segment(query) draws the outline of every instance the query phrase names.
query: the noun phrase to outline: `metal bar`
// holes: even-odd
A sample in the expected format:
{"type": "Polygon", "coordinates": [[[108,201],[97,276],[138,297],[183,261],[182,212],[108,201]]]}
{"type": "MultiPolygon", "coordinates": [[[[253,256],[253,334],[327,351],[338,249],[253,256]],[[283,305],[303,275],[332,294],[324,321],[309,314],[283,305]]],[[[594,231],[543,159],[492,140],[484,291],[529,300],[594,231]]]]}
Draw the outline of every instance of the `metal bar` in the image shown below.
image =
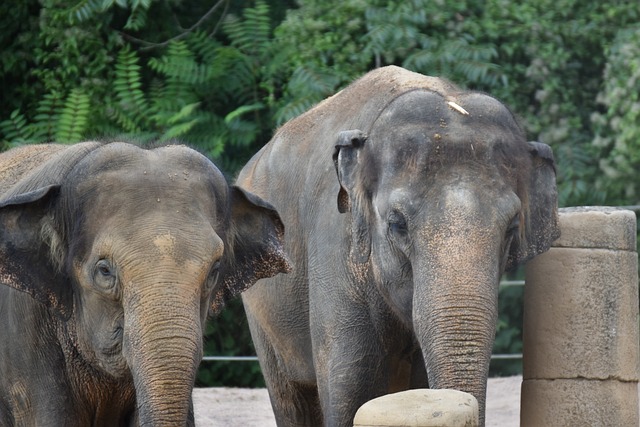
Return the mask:
{"type": "MultiPolygon", "coordinates": [[[[202,360],[207,362],[218,361],[244,361],[255,362],[259,359],[255,356],[205,356],[202,360]]],[[[495,354],[491,356],[492,361],[493,360],[521,359],[523,354],[495,354]]]]}
{"type": "Polygon", "coordinates": [[[518,359],[522,359],[522,354],[494,354],[492,355],[491,356],[491,360],[499,360],[518,359]]]}
{"type": "Polygon", "coordinates": [[[630,210],[636,211],[640,210],[640,205],[629,205],[627,206],[618,206],[618,208],[630,210]]]}
{"type": "Polygon", "coordinates": [[[500,286],[523,286],[525,283],[525,281],[523,280],[504,280],[500,282],[500,286]]]}
{"type": "Polygon", "coordinates": [[[202,360],[207,362],[212,361],[258,361],[258,360],[257,356],[204,356],[202,360]]]}

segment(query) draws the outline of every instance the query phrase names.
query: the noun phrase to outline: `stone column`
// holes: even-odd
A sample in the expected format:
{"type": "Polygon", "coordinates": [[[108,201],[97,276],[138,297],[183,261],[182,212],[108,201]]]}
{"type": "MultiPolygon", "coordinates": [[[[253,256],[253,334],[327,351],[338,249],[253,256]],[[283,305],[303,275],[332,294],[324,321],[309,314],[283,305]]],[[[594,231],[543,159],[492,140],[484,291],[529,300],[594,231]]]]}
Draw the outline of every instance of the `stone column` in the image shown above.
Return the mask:
{"type": "Polygon", "coordinates": [[[524,308],[523,367],[523,379],[521,399],[521,426],[640,426],[638,405],[639,353],[639,338],[638,259],[636,249],[636,217],[632,211],[600,207],[581,207],[560,209],[560,226],[562,235],[549,251],[537,257],[527,264],[524,308]]]}

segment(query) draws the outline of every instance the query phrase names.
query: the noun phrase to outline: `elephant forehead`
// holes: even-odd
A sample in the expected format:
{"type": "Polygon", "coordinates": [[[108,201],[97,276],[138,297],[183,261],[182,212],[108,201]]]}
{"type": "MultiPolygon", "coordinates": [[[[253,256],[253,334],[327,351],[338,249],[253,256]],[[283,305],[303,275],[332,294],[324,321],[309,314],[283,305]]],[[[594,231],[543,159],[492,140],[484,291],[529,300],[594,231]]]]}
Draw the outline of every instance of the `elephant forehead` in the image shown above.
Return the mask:
{"type": "Polygon", "coordinates": [[[389,102],[374,122],[417,122],[430,122],[444,128],[451,124],[469,125],[469,126],[492,123],[507,128],[514,128],[520,130],[517,121],[509,109],[502,103],[489,95],[473,92],[454,92],[446,94],[441,94],[433,91],[422,89],[416,89],[404,92],[389,102]]]}
{"type": "Polygon", "coordinates": [[[217,218],[224,218],[228,206],[226,187],[218,188],[207,176],[200,173],[184,170],[180,170],[170,173],[160,173],[145,169],[122,169],[103,172],[81,181],[76,187],[66,191],[65,197],[73,215],[88,216],[97,221],[102,221],[111,217],[122,217],[131,220],[153,216],[162,216],[168,220],[176,222],[189,221],[205,218],[215,222],[217,218]]]}
{"type": "MultiPolygon", "coordinates": [[[[89,259],[107,257],[114,260],[120,266],[138,267],[151,266],[155,269],[165,267],[171,269],[178,267],[184,274],[197,274],[206,273],[213,262],[221,258],[224,251],[224,244],[221,238],[209,224],[179,225],[172,223],[155,223],[152,219],[148,223],[140,224],[135,222],[125,225],[108,222],[102,225],[94,234],[89,233],[83,237],[91,242],[89,259]]],[[[86,258],[88,253],[82,257],[86,258]]]]}
{"type": "Polygon", "coordinates": [[[153,245],[158,249],[160,253],[169,255],[173,255],[175,250],[176,245],[176,241],[175,237],[170,233],[172,232],[167,232],[167,233],[155,236],[152,241],[153,245]]]}
{"type": "Polygon", "coordinates": [[[401,161],[410,163],[414,157],[434,158],[440,163],[455,160],[472,159],[482,161],[493,161],[499,153],[512,152],[521,154],[526,148],[526,141],[523,133],[510,112],[502,103],[484,94],[462,93],[446,96],[423,90],[417,90],[403,94],[390,103],[374,123],[370,132],[370,142],[386,155],[397,158],[401,161]]]}
{"type": "Polygon", "coordinates": [[[111,143],[97,149],[79,163],[69,176],[66,188],[72,198],[89,199],[94,195],[106,195],[116,198],[121,194],[128,199],[137,199],[164,201],[187,199],[191,195],[193,201],[200,199],[207,199],[215,194],[222,199],[226,198],[226,181],[220,171],[207,159],[195,151],[182,146],[168,146],[153,150],[145,150],[129,144],[121,143],[111,143]],[[199,199],[192,197],[197,194],[199,199]]]}
{"type": "Polygon", "coordinates": [[[212,259],[219,259],[222,255],[224,245],[220,237],[210,230],[208,234],[205,227],[199,227],[197,233],[182,233],[182,235],[176,235],[180,232],[169,230],[151,237],[151,243],[154,249],[160,258],[166,258],[173,259],[180,258],[182,254],[195,248],[199,247],[201,253],[210,254],[212,259]]]}

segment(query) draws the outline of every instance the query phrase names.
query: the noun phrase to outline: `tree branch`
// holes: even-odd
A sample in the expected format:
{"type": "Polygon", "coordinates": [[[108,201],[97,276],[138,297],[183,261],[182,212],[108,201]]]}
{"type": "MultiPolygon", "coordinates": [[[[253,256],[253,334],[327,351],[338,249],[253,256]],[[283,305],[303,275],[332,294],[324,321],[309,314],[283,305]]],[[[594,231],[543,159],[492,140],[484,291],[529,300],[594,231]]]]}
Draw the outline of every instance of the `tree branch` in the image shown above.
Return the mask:
{"type": "Polygon", "coordinates": [[[194,24],[181,33],[173,37],[162,42],[155,43],[142,40],[123,32],[119,32],[124,38],[130,41],[145,46],[139,49],[141,52],[163,47],[174,41],[182,39],[195,30],[211,17],[211,15],[217,11],[224,3],[225,7],[221,19],[216,25],[210,36],[214,34],[218,30],[219,26],[227,12],[230,0],[219,0],[194,24]]]}

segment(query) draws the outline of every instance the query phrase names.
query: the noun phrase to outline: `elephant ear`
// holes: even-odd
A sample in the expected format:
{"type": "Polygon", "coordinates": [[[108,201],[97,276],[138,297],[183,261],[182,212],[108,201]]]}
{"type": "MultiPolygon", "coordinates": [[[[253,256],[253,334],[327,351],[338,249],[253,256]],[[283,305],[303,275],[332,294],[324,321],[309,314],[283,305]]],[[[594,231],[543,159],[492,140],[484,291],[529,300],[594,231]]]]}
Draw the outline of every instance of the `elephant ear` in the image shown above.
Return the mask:
{"type": "Polygon", "coordinates": [[[509,257],[507,263],[507,270],[513,269],[518,265],[549,249],[551,245],[560,235],[558,223],[557,202],[556,172],[552,149],[548,145],[538,142],[528,142],[528,149],[532,164],[531,174],[528,181],[523,184],[527,187],[527,207],[524,224],[524,235],[512,243],[509,257]]]}
{"type": "Polygon", "coordinates": [[[49,216],[51,203],[58,197],[60,189],[59,185],[51,185],[32,191],[15,195],[0,201],[0,284],[7,286],[26,293],[64,319],[68,319],[71,314],[73,306],[72,289],[65,282],[51,258],[49,244],[43,235],[43,221],[51,221],[49,216]]]}
{"type": "Polygon", "coordinates": [[[358,129],[339,132],[333,155],[333,159],[337,174],[340,187],[337,199],[339,213],[351,212],[351,241],[350,256],[355,262],[360,264],[368,261],[371,249],[371,237],[366,219],[368,203],[365,193],[361,187],[361,175],[359,171],[363,162],[362,150],[367,139],[366,134],[358,129]]]}
{"type": "Polygon", "coordinates": [[[283,247],[284,243],[284,226],[279,215],[274,207],[259,197],[236,186],[231,186],[230,191],[231,217],[224,257],[221,263],[219,281],[221,285],[214,294],[210,309],[213,314],[219,313],[226,302],[250,287],[259,279],[272,277],[279,273],[287,273],[292,269],[283,247]]]}

